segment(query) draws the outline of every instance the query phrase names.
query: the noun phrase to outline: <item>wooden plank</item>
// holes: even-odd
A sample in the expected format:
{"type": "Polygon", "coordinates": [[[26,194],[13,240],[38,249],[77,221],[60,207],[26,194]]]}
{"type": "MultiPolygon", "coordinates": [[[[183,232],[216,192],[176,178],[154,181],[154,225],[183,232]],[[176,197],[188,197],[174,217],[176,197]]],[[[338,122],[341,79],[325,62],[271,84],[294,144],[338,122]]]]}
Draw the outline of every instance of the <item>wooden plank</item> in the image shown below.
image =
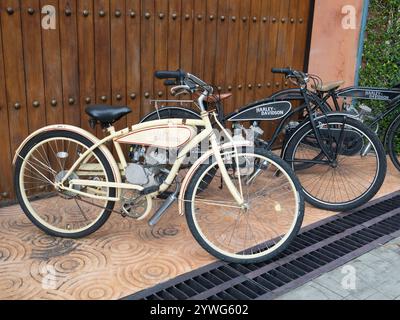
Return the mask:
{"type": "Polygon", "coordinates": [[[238,83],[236,96],[236,105],[240,106],[244,105],[245,100],[246,82],[247,58],[247,54],[249,43],[249,37],[250,25],[251,21],[249,21],[250,15],[250,7],[247,1],[241,1],[240,17],[239,44],[239,56],[237,66],[237,75],[238,83]]]}
{"type": "MultiPolygon", "coordinates": [[[[126,98],[126,33],[125,19],[126,15],[125,4],[125,0],[112,0],[110,9],[111,23],[111,65],[112,103],[113,106],[125,106],[127,101],[126,98]]],[[[125,117],[116,123],[116,130],[126,128],[127,124],[127,119],[125,117]]]]}
{"type": "MultiPolygon", "coordinates": [[[[108,105],[112,103],[111,96],[111,69],[110,26],[110,0],[99,0],[94,2],[94,25],[95,29],[94,33],[95,41],[95,68],[96,90],[96,103],[108,105]],[[100,16],[100,12],[104,12],[104,16],[100,16]]],[[[102,134],[100,126],[97,130],[98,135],[102,134]]]]}
{"type": "MultiPolygon", "coordinates": [[[[63,111],[62,75],[61,68],[60,30],[58,16],[58,12],[57,10],[56,29],[54,30],[50,29],[46,30],[42,28],[42,39],[43,53],[44,75],[45,89],[46,101],[46,118],[47,124],[58,124],[64,122],[63,111]]],[[[51,5],[58,9],[58,0],[40,0],[40,6],[51,5]]]]}
{"type": "Polygon", "coordinates": [[[236,108],[240,106],[236,104],[237,98],[237,87],[238,83],[237,76],[237,68],[239,53],[239,31],[241,26],[240,11],[240,6],[241,0],[229,0],[229,24],[227,34],[228,32],[229,38],[226,48],[227,53],[226,66],[226,84],[227,90],[234,95],[224,103],[224,109],[225,113],[233,112],[236,108]]]}
{"type": "Polygon", "coordinates": [[[193,11],[194,9],[193,0],[184,0],[182,2],[181,17],[182,15],[181,22],[181,49],[180,64],[183,69],[188,72],[193,73],[192,69],[193,55],[192,53],[194,49],[196,49],[199,44],[193,44],[193,26],[194,28],[193,19],[193,11]]]}
{"type": "MultiPolygon", "coordinates": [[[[160,0],[155,0],[155,46],[154,69],[157,70],[168,70],[168,1],[160,0]]],[[[160,99],[164,99],[167,95],[167,89],[164,85],[164,81],[154,78],[154,90],[155,98],[160,99]]]]}
{"type": "Polygon", "coordinates": [[[26,88],[29,131],[30,133],[46,125],[45,111],[46,105],[45,106],[44,84],[42,46],[41,31],[41,8],[39,4],[39,0],[28,0],[22,2],[21,10],[23,43],[24,49],[24,61],[26,88]],[[28,13],[28,8],[35,10],[34,14],[32,15],[28,13]]]}
{"type": "Polygon", "coordinates": [[[153,109],[149,101],[154,98],[154,90],[153,86],[154,80],[154,55],[155,45],[154,41],[155,23],[155,4],[154,0],[148,0],[146,1],[142,1],[142,8],[141,19],[142,23],[141,32],[141,70],[142,92],[142,104],[141,115],[143,116],[149,113],[153,109]]]}
{"type": "Polygon", "coordinates": [[[262,1],[261,14],[261,19],[259,32],[259,36],[258,43],[259,41],[258,56],[258,61],[256,75],[256,79],[257,85],[261,83],[261,88],[257,88],[255,96],[256,100],[262,99],[267,97],[267,84],[269,77],[270,70],[268,70],[268,74],[266,74],[266,67],[268,58],[268,48],[270,45],[269,33],[270,13],[270,9],[271,1],[270,0],[266,1],[262,1]]]}
{"type": "MultiPolygon", "coordinates": [[[[286,50],[287,44],[288,31],[289,9],[290,0],[282,0],[280,7],[280,14],[277,23],[279,25],[278,30],[279,38],[278,36],[277,46],[275,54],[276,60],[276,67],[281,68],[287,67],[285,64],[285,55],[287,54],[286,50]]],[[[274,91],[283,90],[285,81],[283,75],[275,74],[274,79],[275,84],[274,91]]]]}
{"type": "Polygon", "coordinates": [[[284,56],[285,61],[284,65],[287,66],[293,67],[292,63],[294,58],[293,54],[294,48],[296,44],[296,24],[295,24],[298,17],[299,6],[301,5],[302,1],[300,0],[290,0],[287,27],[287,35],[286,48],[285,53],[286,51],[285,58],[284,56]]]}
{"type": "MultiPolygon", "coordinates": [[[[194,1],[194,24],[193,41],[195,48],[193,51],[193,64],[192,73],[204,79],[204,69],[205,53],[207,49],[206,42],[206,21],[207,17],[206,15],[207,1],[194,1]]],[[[233,0],[238,1],[240,0],[233,0]]]]}
{"type": "Polygon", "coordinates": [[[247,72],[246,77],[245,104],[252,102],[255,98],[255,94],[258,89],[256,81],[256,74],[258,66],[259,61],[258,57],[259,39],[259,32],[262,19],[261,16],[261,0],[251,0],[251,10],[249,20],[249,44],[247,54],[246,70],[247,72]]]}
{"type": "Polygon", "coordinates": [[[308,1],[301,0],[298,7],[298,11],[296,23],[296,44],[293,51],[293,64],[294,68],[299,69],[306,71],[307,66],[304,66],[304,61],[306,56],[310,53],[306,51],[309,31],[308,28],[309,20],[313,18],[310,16],[310,12],[311,0],[306,0],[308,1]]]}
{"type": "Polygon", "coordinates": [[[226,49],[228,44],[228,38],[229,16],[229,8],[227,0],[219,0],[218,5],[218,10],[217,27],[216,31],[217,35],[217,45],[215,59],[215,72],[214,83],[218,89],[221,93],[226,90],[226,75],[227,59],[228,53],[226,49]]]}
{"type": "Polygon", "coordinates": [[[203,78],[206,82],[213,84],[215,83],[215,58],[217,46],[217,35],[216,31],[217,27],[218,9],[218,0],[207,0],[207,4],[206,31],[206,39],[204,45],[206,48],[205,55],[204,59],[205,59],[203,78]],[[211,16],[213,18],[211,21],[211,16]]]}
{"type": "Polygon", "coordinates": [[[8,119],[10,126],[10,134],[11,152],[13,155],[19,145],[28,134],[28,127],[26,103],[23,48],[21,26],[21,19],[18,0],[5,0],[0,3],[2,37],[3,43],[4,69],[6,88],[8,107],[8,119]],[[14,8],[14,13],[10,15],[5,10],[9,7],[14,8]],[[16,103],[19,103],[19,108],[14,108],[16,103]]]}
{"type": "Polygon", "coordinates": [[[77,19],[77,9],[76,0],[59,0],[59,13],[60,25],[61,47],[62,76],[63,90],[64,114],[64,123],[79,126],[81,126],[79,96],[80,96],[79,87],[79,63],[78,42],[77,19]]]}
{"type": "Polygon", "coordinates": [[[140,4],[141,0],[126,0],[126,10],[129,15],[126,22],[126,58],[127,86],[128,106],[132,108],[133,112],[128,115],[128,124],[131,125],[138,123],[140,119],[141,99],[141,53],[140,49],[141,39],[141,27],[140,10],[141,12],[140,4]]]}
{"type": "MultiPolygon", "coordinates": [[[[0,124],[1,122],[0,131],[0,170],[1,174],[0,179],[0,201],[8,200],[14,197],[14,191],[12,185],[12,167],[11,165],[12,157],[10,141],[9,114],[6,87],[5,72],[4,67],[2,39],[2,34],[0,31],[0,124]]],[[[3,16],[0,16],[0,19],[3,20],[3,16]]],[[[0,20],[1,25],[3,25],[0,20]]]]}
{"type": "Polygon", "coordinates": [[[276,53],[277,47],[279,26],[280,14],[280,0],[270,0],[269,31],[268,39],[267,56],[265,68],[266,82],[267,88],[266,92],[266,96],[270,96],[276,89],[276,82],[274,78],[274,74],[271,73],[271,68],[276,67],[284,67],[276,65],[276,53]]]}
{"type": "MultiPolygon", "coordinates": [[[[294,60],[293,52],[296,45],[296,23],[298,12],[298,8],[302,2],[301,0],[290,0],[288,17],[287,24],[287,28],[286,32],[287,36],[285,48],[285,52],[284,61],[283,65],[294,68],[293,64],[294,60]]],[[[283,88],[287,89],[295,86],[291,82],[286,80],[283,84],[283,88]]]]}
{"type": "MultiPolygon", "coordinates": [[[[168,24],[168,70],[176,70],[180,68],[180,57],[181,35],[181,0],[168,0],[169,7],[168,24]]],[[[168,99],[174,98],[168,93],[168,99]]]]}
{"type": "MultiPolygon", "coordinates": [[[[267,21],[268,42],[266,45],[266,51],[264,78],[264,97],[266,98],[270,96],[274,90],[276,92],[276,82],[270,68],[277,67],[276,62],[276,56],[277,44],[279,36],[280,12],[280,7],[281,3],[287,0],[270,0],[267,21]]],[[[262,128],[265,131],[264,138],[270,139],[276,127],[277,122],[264,122],[260,124],[262,128]]]]}
{"type": "Polygon", "coordinates": [[[89,130],[91,133],[95,133],[95,130],[91,129],[88,122],[89,118],[85,112],[85,109],[88,104],[95,103],[96,99],[95,76],[94,32],[93,1],[89,0],[79,0],[77,3],[77,13],[78,35],[79,65],[79,73],[80,107],[81,125],[85,130],[89,130]],[[90,14],[86,17],[82,13],[87,10],[90,14]]]}

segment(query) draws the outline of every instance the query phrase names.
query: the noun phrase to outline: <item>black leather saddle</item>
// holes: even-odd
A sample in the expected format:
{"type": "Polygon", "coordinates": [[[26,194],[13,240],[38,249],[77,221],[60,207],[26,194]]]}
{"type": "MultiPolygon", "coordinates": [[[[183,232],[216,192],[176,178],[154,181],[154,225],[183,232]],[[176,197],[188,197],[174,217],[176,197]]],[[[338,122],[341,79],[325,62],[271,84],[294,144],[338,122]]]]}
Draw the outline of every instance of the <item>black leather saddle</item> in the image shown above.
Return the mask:
{"type": "Polygon", "coordinates": [[[133,111],[130,108],[125,106],[120,107],[116,107],[107,105],[93,105],[86,108],[85,110],[91,119],[95,123],[99,122],[103,125],[109,125],[117,121],[133,111]]]}

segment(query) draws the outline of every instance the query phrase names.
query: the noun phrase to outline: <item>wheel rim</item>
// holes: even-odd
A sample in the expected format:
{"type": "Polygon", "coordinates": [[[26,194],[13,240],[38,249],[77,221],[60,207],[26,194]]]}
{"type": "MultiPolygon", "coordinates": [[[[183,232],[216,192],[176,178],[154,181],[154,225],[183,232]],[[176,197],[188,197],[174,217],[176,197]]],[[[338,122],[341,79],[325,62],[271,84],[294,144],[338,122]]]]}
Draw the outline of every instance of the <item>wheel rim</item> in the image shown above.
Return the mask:
{"type": "MultiPolygon", "coordinates": [[[[300,197],[293,182],[283,168],[273,161],[259,155],[240,154],[239,158],[249,157],[256,158],[259,163],[268,162],[269,168],[264,170],[248,188],[244,184],[247,177],[242,176],[243,195],[249,207],[246,213],[238,207],[225,185],[222,190],[215,191],[220,183],[219,168],[217,173],[209,184],[206,190],[200,190],[200,186],[209,172],[216,167],[217,163],[211,164],[198,180],[195,186],[191,201],[192,217],[196,230],[205,243],[214,250],[227,257],[240,260],[260,258],[277,251],[289,239],[296,227],[299,215],[300,205],[300,197]],[[277,171],[281,173],[278,177],[272,177],[277,171]]],[[[235,183],[238,187],[238,178],[235,183]]]]}
{"type": "MultiPolygon", "coordinates": [[[[57,137],[43,140],[30,149],[22,161],[19,178],[20,193],[23,201],[31,216],[43,226],[55,232],[67,234],[78,233],[88,229],[97,223],[104,213],[107,201],[88,198],[78,196],[72,192],[58,192],[53,185],[54,181],[59,181],[64,177],[71,166],[77,159],[79,154],[83,154],[89,147],[74,139],[57,137]]],[[[85,160],[85,165],[80,165],[70,177],[74,179],[108,180],[105,168],[96,154],[92,151],[85,160]]],[[[109,188],[99,188],[95,189],[86,189],[91,193],[101,195],[109,195],[109,188]]]]}
{"type": "Polygon", "coordinates": [[[393,132],[390,137],[389,146],[390,151],[391,155],[391,158],[395,166],[400,170],[400,132],[399,127],[400,129],[400,122],[399,124],[393,128],[393,132]]]}
{"type": "MultiPolygon", "coordinates": [[[[307,169],[297,170],[295,164],[304,160],[316,159],[316,155],[321,154],[321,147],[312,146],[303,143],[303,139],[308,139],[314,135],[312,128],[300,138],[294,149],[292,157],[290,161],[303,188],[305,195],[317,202],[330,206],[351,204],[357,201],[369,193],[377,180],[379,169],[379,161],[378,153],[373,143],[369,137],[359,129],[351,125],[346,124],[345,131],[358,134],[363,141],[363,146],[360,152],[354,152],[358,149],[350,138],[347,140],[350,146],[347,153],[343,150],[339,152],[337,167],[331,167],[328,163],[324,164],[316,164],[307,169]],[[361,154],[369,144],[371,148],[367,155],[363,156],[361,154]]],[[[333,128],[343,126],[343,122],[334,122],[329,124],[333,128]]],[[[335,149],[338,145],[331,144],[330,150],[335,149]]],[[[322,160],[328,161],[325,155],[322,160]]],[[[321,125],[326,127],[326,123],[321,125]]]]}

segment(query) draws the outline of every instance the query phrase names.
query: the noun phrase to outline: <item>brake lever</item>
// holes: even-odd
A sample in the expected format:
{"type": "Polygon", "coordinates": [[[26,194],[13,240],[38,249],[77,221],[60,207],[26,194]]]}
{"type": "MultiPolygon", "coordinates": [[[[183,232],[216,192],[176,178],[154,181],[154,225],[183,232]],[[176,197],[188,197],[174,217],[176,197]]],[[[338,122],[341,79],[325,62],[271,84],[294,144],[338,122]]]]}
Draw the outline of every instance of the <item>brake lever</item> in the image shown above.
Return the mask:
{"type": "Polygon", "coordinates": [[[189,93],[185,90],[180,90],[180,91],[172,93],[171,94],[175,97],[177,97],[184,94],[188,94],[189,93]]]}
{"type": "Polygon", "coordinates": [[[171,87],[170,93],[171,91],[171,95],[175,96],[180,95],[186,92],[190,92],[190,87],[186,85],[178,85],[180,86],[176,86],[172,88],[171,87]]]}

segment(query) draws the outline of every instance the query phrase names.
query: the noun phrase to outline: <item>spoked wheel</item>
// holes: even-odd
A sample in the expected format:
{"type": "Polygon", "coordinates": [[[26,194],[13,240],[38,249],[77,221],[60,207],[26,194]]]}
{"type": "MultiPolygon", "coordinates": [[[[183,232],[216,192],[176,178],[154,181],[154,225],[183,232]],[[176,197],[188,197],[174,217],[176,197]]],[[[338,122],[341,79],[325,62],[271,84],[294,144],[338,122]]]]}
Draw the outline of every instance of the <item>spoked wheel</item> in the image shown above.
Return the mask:
{"type": "Polygon", "coordinates": [[[391,160],[395,167],[400,171],[400,118],[398,118],[392,125],[389,130],[388,134],[387,145],[391,160]]]}
{"type": "MultiPolygon", "coordinates": [[[[30,140],[20,152],[16,163],[15,184],[17,198],[24,212],[33,223],[49,235],[72,238],[77,238],[87,236],[101,227],[108,218],[114,206],[114,201],[100,200],[80,195],[76,192],[88,193],[102,197],[115,197],[116,192],[114,188],[79,186],[74,186],[72,191],[60,190],[57,184],[61,182],[77,159],[91,147],[93,143],[81,135],[67,131],[53,131],[40,134],[30,140]]],[[[69,186],[68,182],[73,179],[116,182],[111,167],[102,151],[97,149],[89,153],[82,163],[72,173],[64,185],[69,186]]]]}
{"type": "MultiPolygon", "coordinates": [[[[304,148],[308,147],[309,150],[321,150],[312,160],[315,162],[294,162],[294,168],[296,172],[308,169],[312,167],[317,163],[326,159],[325,155],[319,146],[318,140],[313,133],[304,138],[303,142],[304,148]]],[[[364,146],[364,142],[362,138],[355,132],[351,133],[351,135],[349,130],[347,136],[343,138],[341,150],[341,155],[350,156],[354,156],[360,153],[360,152],[364,146]]],[[[322,137],[324,141],[329,141],[329,139],[333,139],[333,143],[338,143],[340,138],[340,130],[336,130],[332,131],[325,128],[320,131],[322,137]]]]}
{"type": "Polygon", "coordinates": [[[334,211],[344,211],[354,209],[367,202],[378,192],[385,178],[387,163],[384,149],[376,134],[359,121],[341,116],[330,116],[318,120],[318,128],[325,146],[329,153],[334,156],[334,161],[329,161],[316,139],[314,131],[310,123],[295,133],[288,145],[284,158],[292,165],[302,185],[306,201],[319,208],[334,211]],[[307,169],[298,170],[296,164],[308,163],[313,164],[307,169]]]}
{"type": "Polygon", "coordinates": [[[200,245],[211,254],[223,260],[238,263],[253,263],[267,260],[272,258],[287,248],[292,239],[296,236],[301,225],[304,213],[304,203],[299,182],[288,165],[279,158],[270,153],[263,150],[258,150],[253,153],[242,153],[238,155],[239,165],[237,165],[236,158],[232,153],[226,153],[223,157],[232,180],[238,189],[242,191],[245,202],[244,207],[239,207],[222,179],[218,163],[210,161],[200,166],[194,174],[185,194],[185,213],[189,227],[193,235],[200,245]],[[210,174],[213,179],[207,179],[210,174]]]}

